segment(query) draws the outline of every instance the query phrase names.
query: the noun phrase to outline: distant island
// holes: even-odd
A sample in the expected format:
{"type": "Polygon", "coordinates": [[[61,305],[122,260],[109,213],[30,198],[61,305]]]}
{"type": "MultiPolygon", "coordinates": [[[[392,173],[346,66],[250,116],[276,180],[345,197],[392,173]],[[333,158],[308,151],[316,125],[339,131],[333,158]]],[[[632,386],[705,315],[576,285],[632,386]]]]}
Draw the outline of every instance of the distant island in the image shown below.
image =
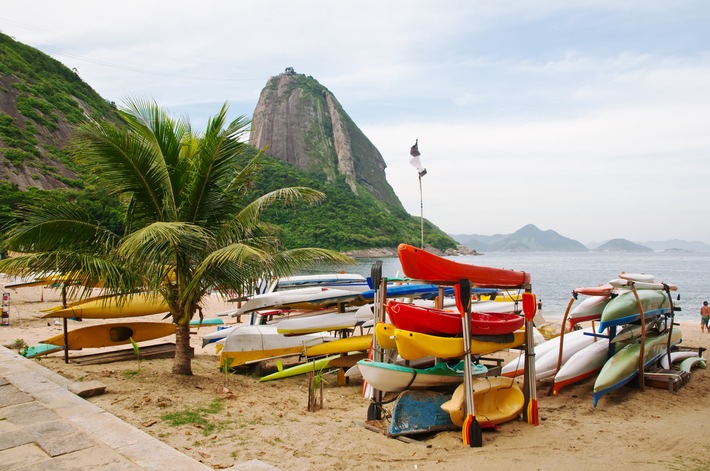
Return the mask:
{"type": "Polygon", "coordinates": [[[578,241],[561,235],[553,230],[541,230],[533,224],[528,224],[511,234],[480,235],[474,234],[448,234],[455,240],[467,249],[481,253],[490,252],[532,252],[536,251],[579,252],[593,251],[606,252],[650,252],[657,251],[680,252],[710,252],[710,245],[697,241],[685,241],[676,239],[664,241],[635,242],[620,238],[615,238],[601,243],[586,245],[578,241]]]}

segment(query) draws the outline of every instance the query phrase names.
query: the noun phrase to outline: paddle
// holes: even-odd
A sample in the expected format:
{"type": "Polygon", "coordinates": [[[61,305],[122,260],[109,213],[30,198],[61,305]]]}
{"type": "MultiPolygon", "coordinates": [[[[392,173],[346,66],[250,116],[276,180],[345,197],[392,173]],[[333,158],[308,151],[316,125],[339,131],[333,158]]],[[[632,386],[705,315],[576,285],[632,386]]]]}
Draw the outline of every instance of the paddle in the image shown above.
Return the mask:
{"type": "Polygon", "coordinates": [[[472,378],[471,351],[471,288],[470,281],[466,279],[461,279],[458,285],[457,295],[457,300],[464,309],[462,315],[462,322],[464,345],[464,381],[465,403],[466,416],[463,422],[462,429],[462,435],[463,443],[472,447],[482,447],[482,431],[480,425],[475,418],[474,397],[472,378]]]}
{"type": "Polygon", "coordinates": [[[526,352],[524,382],[524,387],[526,395],[526,406],[524,410],[525,418],[529,424],[539,425],[538,408],[536,393],[535,350],[534,352],[533,319],[536,313],[537,306],[535,294],[526,291],[523,295],[523,310],[526,320],[526,344],[525,348],[526,352]]]}
{"type": "MultiPolygon", "coordinates": [[[[380,300],[380,286],[382,279],[382,261],[377,260],[371,267],[371,276],[374,292],[373,300],[374,304],[374,321],[375,325],[379,322],[384,322],[383,308],[383,304],[380,300]]],[[[368,407],[367,416],[367,420],[380,420],[382,417],[381,410],[382,392],[373,389],[372,400],[368,407]]],[[[373,338],[371,350],[374,361],[382,361],[382,353],[373,330],[373,338]]]]}

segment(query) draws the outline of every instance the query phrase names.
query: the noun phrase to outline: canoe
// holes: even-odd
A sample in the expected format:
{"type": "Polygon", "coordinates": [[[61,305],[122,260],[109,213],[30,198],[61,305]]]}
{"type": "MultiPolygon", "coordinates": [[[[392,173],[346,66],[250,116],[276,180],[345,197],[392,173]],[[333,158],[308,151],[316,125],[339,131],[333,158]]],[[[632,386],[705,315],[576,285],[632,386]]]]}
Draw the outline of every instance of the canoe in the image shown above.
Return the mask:
{"type": "Polygon", "coordinates": [[[263,382],[291,377],[309,373],[312,372],[320,372],[325,368],[329,367],[330,362],[340,357],[339,355],[335,355],[306,362],[262,377],[259,381],[263,382]]]}
{"type": "MultiPolygon", "coordinates": [[[[460,313],[418,306],[391,300],[387,302],[386,308],[391,321],[398,328],[405,330],[433,335],[462,335],[462,318],[460,313]]],[[[522,327],[525,320],[522,316],[510,313],[491,314],[478,312],[471,312],[471,335],[500,335],[512,333],[522,327]]]]}
{"type": "Polygon", "coordinates": [[[571,310],[568,316],[568,320],[571,326],[575,325],[582,322],[595,321],[600,319],[604,308],[612,298],[609,296],[598,296],[594,295],[582,300],[575,308],[571,310]]]}
{"type": "Polygon", "coordinates": [[[693,366],[697,365],[701,368],[706,369],[706,360],[702,357],[695,356],[691,357],[685,359],[680,362],[679,370],[684,371],[690,373],[693,366]]]}
{"type": "MultiPolygon", "coordinates": [[[[395,328],[394,334],[397,350],[400,356],[406,360],[412,360],[428,356],[439,358],[456,358],[464,355],[463,337],[444,337],[429,335],[395,328]]],[[[517,331],[510,334],[495,336],[471,336],[471,354],[475,355],[492,353],[500,350],[517,347],[525,343],[525,331],[517,331]]]]}
{"type": "MultiPolygon", "coordinates": [[[[489,427],[513,420],[521,414],[525,400],[524,395],[517,380],[496,376],[481,377],[472,379],[474,402],[474,413],[476,420],[482,428],[489,427]]],[[[460,384],[455,391],[450,400],[441,405],[442,409],[450,414],[451,421],[458,427],[462,427],[465,412],[464,385],[460,384]]]]}
{"type": "Polygon", "coordinates": [[[90,298],[69,304],[66,308],[61,307],[54,308],[41,317],[46,318],[73,318],[96,319],[112,319],[143,316],[168,312],[169,308],[163,297],[152,293],[138,293],[133,295],[121,296],[102,296],[90,298]]]}
{"type": "MultiPolygon", "coordinates": [[[[625,346],[614,355],[605,363],[596,379],[594,387],[594,407],[602,396],[628,383],[638,375],[640,347],[640,343],[634,343],[625,346]]],[[[653,336],[648,336],[645,341],[643,363],[645,368],[657,361],[666,353],[669,331],[653,336]]],[[[672,330],[670,345],[674,345],[681,341],[681,331],[677,327],[672,330]]]]}
{"type": "MultiPolygon", "coordinates": [[[[593,376],[598,373],[609,358],[609,347],[610,343],[608,339],[598,339],[598,340],[578,351],[565,362],[555,376],[553,386],[553,394],[557,395],[560,390],[565,387],[593,376]]],[[[614,352],[624,346],[622,344],[617,344],[613,346],[614,352]]]]}
{"type": "MultiPolygon", "coordinates": [[[[67,332],[68,340],[68,349],[75,350],[86,348],[98,348],[128,344],[132,343],[131,339],[136,342],[151,340],[174,334],[176,330],[175,324],[164,322],[129,322],[127,323],[110,323],[94,325],[73,330],[67,332]]],[[[58,334],[41,342],[64,347],[64,334],[58,334]]]]}
{"type": "Polygon", "coordinates": [[[304,354],[309,357],[337,354],[360,351],[365,351],[369,350],[372,343],[372,335],[362,335],[360,336],[354,336],[338,339],[325,341],[317,345],[307,347],[304,354]]]}
{"type": "MultiPolygon", "coordinates": [[[[408,389],[422,389],[455,384],[459,384],[463,381],[464,369],[463,360],[451,365],[445,362],[441,362],[429,368],[419,369],[406,366],[368,360],[360,360],[357,364],[362,377],[375,389],[385,392],[399,392],[408,389]]],[[[485,375],[489,369],[482,365],[472,365],[474,375],[485,375]]]]}
{"type": "MultiPolygon", "coordinates": [[[[640,316],[636,299],[633,292],[629,291],[622,293],[613,299],[604,307],[600,320],[599,333],[609,327],[627,324],[640,320],[640,316]]],[[[638,296],[646,318],[670,313],[670,301],[667,293],[657,290],[636,290],[638,296]]]]}
{"type": "MultiPolygon", "coordinates": [[[[524,372],[524,359],[522,355],[511,360],[502,367],[501,372],[501,376],[512,377],[521,376],[524,372]]],[[[560,337],[556,337],[540,343],[534,347],[535,357],[536,359],[540,357],[553,349],[559,353],[560,337]]],[[[563,347],[575,339],[581,336],[586,332],[591,332],[590,328],[577,330],[565,334],[563,345],[563,347]]]]}
{"type": "Polygon", "coordinates": [[[423,280],[437,284],[456,284],[462,279],[469,279],[472,285],[479,287],[502,288],[520,288],[530,286],[530,274],[526,272],[466,264],[444,258],[407,244],[400,244],[398,248],[398,254],[404,274],[413,279],[423,280]]]}
{"type": "Polygon", "coordinates": [[[276,357],[301,355],[305,352],[307,347],[318,345],[328,340],[334,340],[333,336],[326,333],[318,333],[289,337],[278,334],[275,325],[237,325],[229,330],[228,335],[216,343],[221,346],[220,355],[220,367],[224,366],[225,362],[230,362],[230,366],[234,367],[248,363],[255,362],[276,357]]]}

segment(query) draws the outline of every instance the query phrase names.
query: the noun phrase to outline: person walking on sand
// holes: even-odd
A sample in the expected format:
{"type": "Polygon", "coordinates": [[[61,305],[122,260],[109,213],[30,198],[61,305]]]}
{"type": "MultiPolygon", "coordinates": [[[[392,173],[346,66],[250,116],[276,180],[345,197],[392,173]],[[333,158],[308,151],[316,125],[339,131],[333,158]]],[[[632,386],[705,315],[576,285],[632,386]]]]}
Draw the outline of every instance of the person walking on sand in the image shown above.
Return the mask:
{"type": "Polygon", "coordinates": [[[710,306],[708,306],[708,301],[704,301],[702,306],[700,310],[701,318],[701,332],[704,332],[706,328],[710,334],[710,306]]]}

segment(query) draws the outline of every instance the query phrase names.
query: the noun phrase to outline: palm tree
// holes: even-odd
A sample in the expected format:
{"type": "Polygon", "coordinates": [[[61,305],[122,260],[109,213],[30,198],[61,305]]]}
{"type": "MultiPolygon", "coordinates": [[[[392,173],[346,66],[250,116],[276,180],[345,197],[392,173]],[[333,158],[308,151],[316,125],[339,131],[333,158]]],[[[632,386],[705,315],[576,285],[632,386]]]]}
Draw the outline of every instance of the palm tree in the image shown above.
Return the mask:
{"type": "Polygon", "coordinates": [[[246,293],[260,278],[290,274],[313,263],[349,263],[353,260],[337,252],[314,248],[284,250],[269,226],[260,220],[263,210],[273,204],[301,201],[316,203],[324,198],[323,193],[304,187],[283,188],[257,197],[249,198],[249,190],[257,175],[263,151],[240,166],[249,147],[239,140],[246,134],[248,123],[241,116],[225,127],[227,104],[209,121],[203,134],[193,133],[188,120],[171,118],[152,101],[128,100],[120,113],[125,123],[119,126],[106,122],[82,124],[77,130],[69,147],[74,158],[89,170],[93,180],[125,204],[124,234],[117,234],[101,226],[84,210],[72,203],[26,208],[20,213],[21,221],[8,232],[5,242],[10,249],[24,253],[0,262],[0,270],[17,274],[59,272],[85,287],[101,285],[109,293],[125,294],[141,290],[160,293],[166,301],[176,327],[176,353],[172,373],[191,375],[189,322],[199,310],[202,297],[216,287],[246,293]]]}

